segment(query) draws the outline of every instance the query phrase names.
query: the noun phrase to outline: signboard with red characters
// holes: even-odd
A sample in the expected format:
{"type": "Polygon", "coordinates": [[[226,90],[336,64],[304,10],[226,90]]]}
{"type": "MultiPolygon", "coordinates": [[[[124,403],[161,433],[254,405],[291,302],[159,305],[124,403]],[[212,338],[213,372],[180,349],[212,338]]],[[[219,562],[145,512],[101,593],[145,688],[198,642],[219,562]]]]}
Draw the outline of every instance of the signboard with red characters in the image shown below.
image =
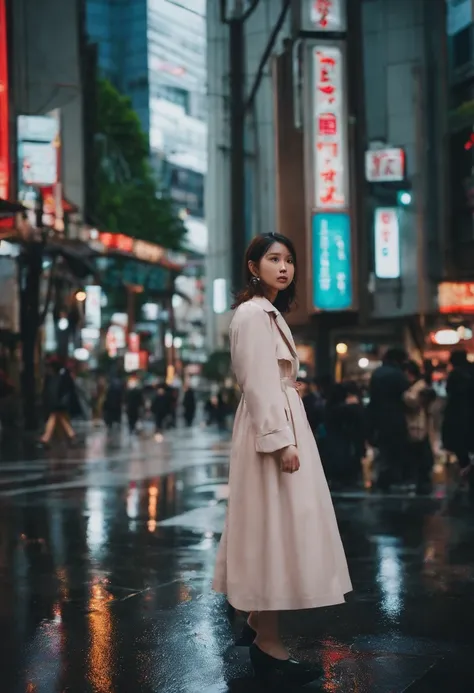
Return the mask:
{"type": "Polygon", "coordinates": [[[302,31],[333,32],[343,32],[347,30],[346,21],[346,0],[300,0],[300,8],[301,24],[300,28],[302,31]]]}
{"type": "Polygon", "coordinates": [[[447,314],[459,313],[462,314],[474,314],[474,282],[443,282],[438,285],[438,301],[440,313],[447,314]]]}
{"type": "Polygon", "coordinates": [[[313,79],[312,110],[314,141],[314,196],[313,205],[317,210],[330,211],[346,210],[349,206],[349,190],[347,136],[347,127],[344,53],[339,45],[320,44],[313,48],[313,79]]]}
{"type": "Polygon", "coordinates": [[[400,235],[397,209],[393,208],[377,208],[375,211],[374,230],[375,238],[375,272],[377,278],[384,279],[395,279],[400,277],[400,235]]]}
{"type": "Polygon", "coordinates": [[[404,180],[405,174],[405,157],[404,150],[399,148],[385,148],[387,149],[370,150],[366,151],[365,158],[365,163],[366,181],[371,182],[381,183],[384,182],[399,182],[404,180]]]}

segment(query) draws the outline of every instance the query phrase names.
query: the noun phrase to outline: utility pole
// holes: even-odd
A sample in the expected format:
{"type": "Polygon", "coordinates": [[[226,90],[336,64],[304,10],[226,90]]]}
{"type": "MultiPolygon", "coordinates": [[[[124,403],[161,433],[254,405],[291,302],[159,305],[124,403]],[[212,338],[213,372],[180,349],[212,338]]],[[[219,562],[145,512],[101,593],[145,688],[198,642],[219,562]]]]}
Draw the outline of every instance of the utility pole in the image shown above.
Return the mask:
{"type": "Polygon", "coordinates": [[[241,288],[244,272],[243,261],[246,243],[245,204],[245,99],[244,93],[245,85],[245,75],[244,22],[240,16],[234,16],[229,22],[229,56],[230,78],[230,148],[231,222],[232,256],[232,281],[235,289],[241,288]]]}

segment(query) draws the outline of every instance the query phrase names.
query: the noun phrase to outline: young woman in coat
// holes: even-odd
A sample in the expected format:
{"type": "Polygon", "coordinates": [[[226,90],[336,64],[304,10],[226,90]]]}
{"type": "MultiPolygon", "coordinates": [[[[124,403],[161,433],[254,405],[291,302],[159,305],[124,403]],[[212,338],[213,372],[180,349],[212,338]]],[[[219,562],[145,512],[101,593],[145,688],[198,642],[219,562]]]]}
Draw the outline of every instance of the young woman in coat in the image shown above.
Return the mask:
{"type": "Polygon", "coordinates": [[[345,556],[330,495],[315,441],[296,387],[296,381],[299,365],[292,334],[281,313],[289,310],[295,297],[296,279],[296,258],[293,245],[286,237],[275,234],[265,234],[254,239],[247,250],[246,260],[248,287],[238,295],[230,331],[232,364],[242,395],[234,425],[229,479],[230,493],[225,529],[220,544],[215,572],[214,589],[225,594],[233,608],[250,614],[243,636],[252,643],[250,653],[255,673],[264,677],[276,675],[290,682],[309,680],[315,674],[302,664],[291,659],[280,637],[278,625],[278,612],[328,606],[344,602],[344,595],[352,589],[345,556]]]}

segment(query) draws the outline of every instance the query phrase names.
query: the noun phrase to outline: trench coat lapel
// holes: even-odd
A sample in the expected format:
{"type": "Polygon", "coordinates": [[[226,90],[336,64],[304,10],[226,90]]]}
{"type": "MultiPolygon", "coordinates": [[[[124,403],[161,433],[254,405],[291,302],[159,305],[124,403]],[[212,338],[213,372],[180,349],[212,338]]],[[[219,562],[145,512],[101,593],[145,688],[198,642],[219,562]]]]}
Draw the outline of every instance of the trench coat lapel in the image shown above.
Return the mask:
{"type": "Polygon", "coordinates": [[[282,336],[290,350],[295,360],[298,361],[298,357],[293,337],[290,329],[282,315],[269,300],[263,297],[254,297],[252,300],[260,305],[265,312],[273,314],[277,326],[282,336]]]}

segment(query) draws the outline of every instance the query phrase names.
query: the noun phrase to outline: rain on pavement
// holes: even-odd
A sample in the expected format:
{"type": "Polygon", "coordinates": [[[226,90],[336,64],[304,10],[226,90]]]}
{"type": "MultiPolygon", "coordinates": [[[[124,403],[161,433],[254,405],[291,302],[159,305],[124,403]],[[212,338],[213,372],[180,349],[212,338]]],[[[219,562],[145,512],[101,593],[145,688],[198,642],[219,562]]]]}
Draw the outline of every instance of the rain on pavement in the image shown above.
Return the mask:
{"type": "MultiPolygon", "coordinates": [[[[261,690],[252,677],[247,651],[231,646],[240,620],[233,618],[223,598],[211,592],[212,571],[226,506],[229,441],[220,434],[197,429],[169,433],[160,445],[151,438],[107,442],[103,430],[84,432],[82,444],[72,450],[56,449],[40,454],[3,454],[0,467],[0,693],[250,693],[261,690]]],[[[283,615],[283,627],[290,647],[300,658],[321,663],[325,673],[318,690],[345,693],[466,693],[474,691],[472,657],[474,638],[474,514],[463,498],[413,498],[405,494],[369,495],[363,493],[335,494],[335,504],[354,585],[346,606],[283,615]]]]}

